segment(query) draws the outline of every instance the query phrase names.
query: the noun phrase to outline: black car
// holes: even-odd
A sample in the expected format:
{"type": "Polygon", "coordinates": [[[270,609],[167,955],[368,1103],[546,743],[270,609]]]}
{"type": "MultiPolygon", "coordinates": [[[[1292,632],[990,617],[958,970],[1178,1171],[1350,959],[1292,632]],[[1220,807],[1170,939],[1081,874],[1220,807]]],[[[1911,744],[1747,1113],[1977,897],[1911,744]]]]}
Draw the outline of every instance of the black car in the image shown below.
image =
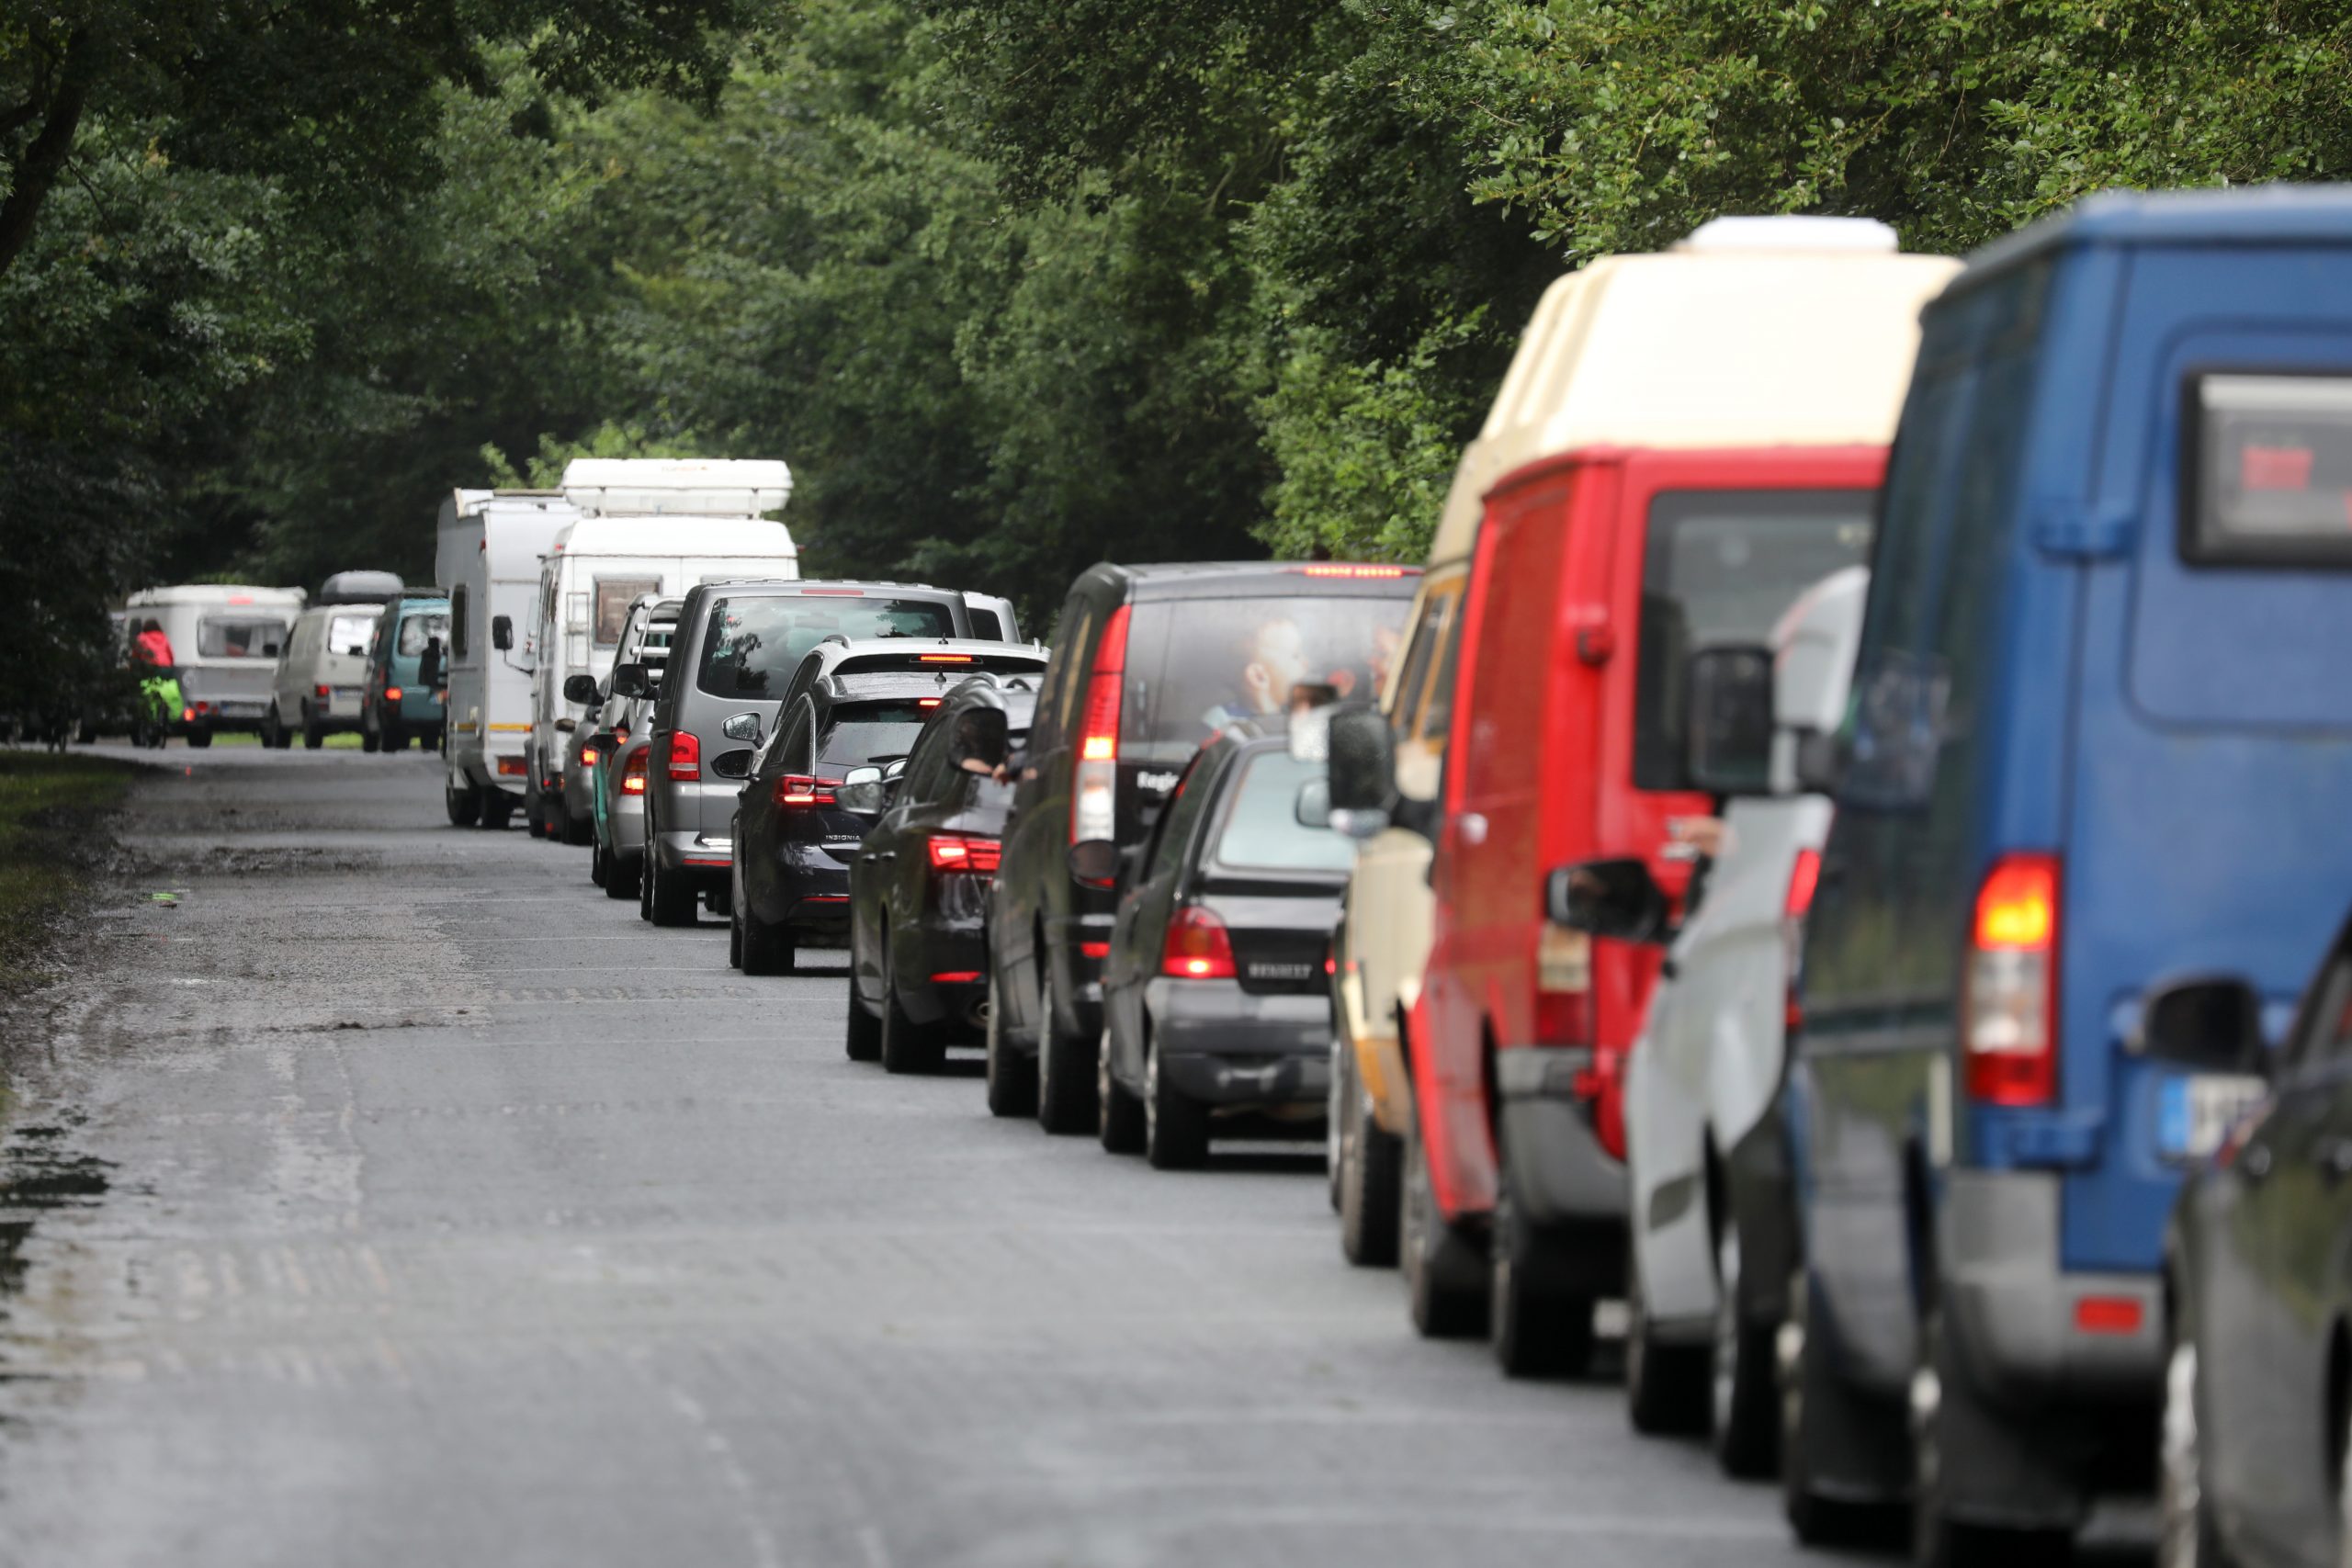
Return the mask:
{"type": "Polygon", "coordinates": [[[2147,1002],[2138,1042],[2147,1056],[2188,1071],[2161,1079],[2154,1112],[2168,1146],[2220,1145],[2181,1189],[2166,1239],[2167,1354],[2162,1438],[2163,1565],[2334,1568],[2352,1540],[2345,1515],[2352,1508],[2352,925],[2329,949],[2273,1063],[2264,1045],[2261,998],[2242,980],[2198,978],[2158,989],[2147,1002]]]}
{"type": "Polygon", "coordinates": [[[1420,573],[1412,567],[1262,562],[1127,567],[1105,563],[1080,574],[1061,609],[990,911],[989,1106],[1000,1116],[1035,1112],[1048,1131],[1080,1132],[1095,1123],[1102,964],[1111,937],[1117,854],[1136,840],[1196,749],[1233,723],[1280,715],[1306,690],[1317,700],[1374,694],[1383,682],[1420,573]]]}
{"type": "Polygon", "coordinates": [[[1259,738],[1253,726],[1241,726],[1201,750],[1182,774],[1152,832],[1129,852],[1103,981],[1105,1028],[1098,1071],[1098,1133],[1106,1150],[1143,1153],[1157,1168],[1189,1168],[1205,1160],[1214,1116],[1226,1111],[1266,1113],[1318,1130],[1329,1083],[1329,1018],[1324,964],[1354,853],[1352,841],[1330,829],[1324,764],[1294,757],[1285,737],[1259,738]]]}
{"type": "Polygon", "coordinates": [[[842,806],[876,812],[876,820],[850,865],[850,983],[846,1026],[846,1052],[853,1060],[879,1060],[891,1073],[935,1069],[948,1043],[977,1041],[984,1025],[987,901],[1014,790],[995,773],[1025,739],[1036,699],[1035,677],[981,675],[953,690],[917,739],[897,776],[843,789],[842,806]]]}

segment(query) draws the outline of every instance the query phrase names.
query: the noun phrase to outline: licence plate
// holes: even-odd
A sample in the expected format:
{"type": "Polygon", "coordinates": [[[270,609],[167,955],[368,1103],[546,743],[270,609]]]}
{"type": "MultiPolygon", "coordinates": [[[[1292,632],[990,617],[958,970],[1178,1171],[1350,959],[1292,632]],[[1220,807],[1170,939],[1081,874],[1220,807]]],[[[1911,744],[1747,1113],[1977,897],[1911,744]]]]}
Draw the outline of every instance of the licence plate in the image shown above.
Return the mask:
{"type": "Polygon", "coordinates": [[[2157,1141],[2160,1154],[2171,1160],[2200,1160],[2212,1153],[2241,1117],[2267,1094],[2267,1083],[2258,1077],[2235,1075],[2199,1075],[2167,1077],[2159,1088],[2157,1141]]]}

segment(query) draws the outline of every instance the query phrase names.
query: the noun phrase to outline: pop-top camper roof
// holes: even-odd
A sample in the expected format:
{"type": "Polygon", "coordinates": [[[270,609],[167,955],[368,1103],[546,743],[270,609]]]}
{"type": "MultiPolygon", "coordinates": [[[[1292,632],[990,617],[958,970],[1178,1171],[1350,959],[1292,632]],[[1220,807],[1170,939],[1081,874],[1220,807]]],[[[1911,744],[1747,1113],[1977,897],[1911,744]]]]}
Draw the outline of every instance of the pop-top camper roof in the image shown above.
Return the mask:
{"type": "Polygon", "coordinates": [[[756,517],[784,507],[791,491],[791,476],[785,461],[767,459],[645,459],[575,458],[566,466],[562,481],[563,496],[584,515],[671,515],[756,517]]]}

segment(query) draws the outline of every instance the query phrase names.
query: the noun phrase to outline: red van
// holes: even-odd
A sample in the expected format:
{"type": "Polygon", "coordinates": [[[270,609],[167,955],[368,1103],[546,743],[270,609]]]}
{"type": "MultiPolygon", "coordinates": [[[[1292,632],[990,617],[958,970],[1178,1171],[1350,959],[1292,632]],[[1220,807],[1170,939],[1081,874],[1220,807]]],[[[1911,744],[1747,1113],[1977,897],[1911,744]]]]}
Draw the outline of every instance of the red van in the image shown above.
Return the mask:
{"type": "Polygon", "coordinates": [[[1407,1152],[1400,1246],[1415,1321],[1425,1333],[1492,1333],[1498,1358],[1512,1373],[1577,1371],[1590,1353],[1593,1301],[1624,1290],[1626,1179],[1621,1084],[1663,950],[1589,938],[1545,921],[1545,874],[1582,860],[1639,856],[1679,903],[1699,845],[1683,835],[1717,807],[1688,784],[1684,731],[1690,656],[1707,647],[1759,643],[1798,593],[1834,570],[1868,560],[1877,489],[1917,342],[1917,310],[1952,271],[1941,258],[1901,255],[1878,224],[1815,220],[1720,220],[1669,254],[1605,259],[1555,286],[1531,329],[1517,363],[1464,471],[1482,465],[1488,482],[1468,593],[1431,879],[1437,903],[1430,960],[1408,1032],[1416,1111],[1407,1152]]]}

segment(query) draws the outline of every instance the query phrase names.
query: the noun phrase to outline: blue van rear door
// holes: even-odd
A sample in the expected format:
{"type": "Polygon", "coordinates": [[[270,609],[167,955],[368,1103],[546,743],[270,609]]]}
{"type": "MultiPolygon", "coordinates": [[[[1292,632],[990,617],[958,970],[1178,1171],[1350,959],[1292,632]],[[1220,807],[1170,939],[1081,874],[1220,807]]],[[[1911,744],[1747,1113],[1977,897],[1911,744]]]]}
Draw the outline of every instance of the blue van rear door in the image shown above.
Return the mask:
{"type": "Polygon", "coordinates": [[[2078,724],[2063,897],[2062,1092],[2070,1119],[2097,1129],[2096,1155],[2066,1176],[2063,1247],[2070,1269],[2153,1269],[2192,1126],[2176,1074],[2138,1058],[2127,1044],[2146,987],[2192,972],[2243,974],[2270,998],[2278,1024],[2341,922],[2352,881],[2352,572],[2335,552],[2352,536],[2352,269],[2343,253],[2180,247],[2139,253],[2131,262],[2098,477],[2101,515],[2129,519],[2102,569],[2085,573],[2078,724]],[[2330,505],[2345,536],[2291,548],[2330,505]],[[2343,495],[2279,495],[2333,484],[2343,495]]]}

